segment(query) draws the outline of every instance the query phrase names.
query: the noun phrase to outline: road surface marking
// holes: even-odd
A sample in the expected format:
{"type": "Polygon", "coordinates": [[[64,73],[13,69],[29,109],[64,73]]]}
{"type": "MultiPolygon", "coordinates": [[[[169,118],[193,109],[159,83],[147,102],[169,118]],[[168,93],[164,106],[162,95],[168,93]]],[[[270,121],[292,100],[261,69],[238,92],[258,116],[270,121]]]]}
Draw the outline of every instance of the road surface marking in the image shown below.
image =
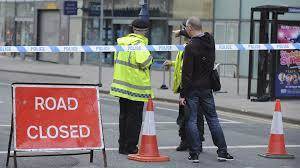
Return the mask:
{"type": "Polygon", "coordinates": [[[178,112],[178,109],[172,109],[161,107],[156,107],[154,108],[164,110],[171,111],[178,112]]]}
{"type": "Polygon", "coordinates": [[[0,101],[0,104],[4,103],[4,101],[0,101]]]}
{"type": "MultiPolygon", "coordinates": [[[[178,124],[175,122],[154,122],[157,124],[178,124]]],[[[224,121],[226,122],[221,122],[219,123],[226,124],[240,124],[240,122],[228,122],[224,121]]],[[[103,125],[119,125],[119,123],[103,123],[103,125]]],[[[207,124],[206,121],[205,124],[207,124]]]]}
{"type": "MultiPolygon", "coordinates": [[[[219,121],[221,122],[219,123],[233,123],[238,124],[242,122],[240,122],[227,119],[219,118],[219,120],[222,120],[226,122],[219,121]]],[[[158,109],[170,111],[178,112],[178,109],[173,109],[161,107],[156,107],[156,109],[158,109]]]]}
{"type": "MultiPolygon", "coordinates": [[[[245,114],[238,114],[229,112],[219,111],[218,109],[218,114],[222,115],[227,117],[240,119],[244,120],[248,120],[258,122],[265,124],[271,125],[272,121],[272,119],[264,119],[259,117],[249,116],[245,111],[245,114]]],[[[300,125],[296,124],[294,124],[283,122],[285,127],[294,128],[300,129],[300,125]]],[[[177,106],[179,106],[175,103],[171,102],[157,102],[157,104],[164,104],[176,107],[177,106]]]]}
{"type": "MultiPolygon", "coordinates": [[[[239,145],[235,146],[227,146],[228,149],[244,149],[259,148],[266,148],[269,146],[267,145],[239,145]]],[[[159,149],[175,149],[179,146],[161,146],[163,147],[159,147],[159,149]]],[[[300,145],[285,145],[285,147],[290,148],[299,148],[300,146],[300,145]]],[[[203,146],[204,149],[217,149],[217,147],[215,146],[203,146]]],[[[115,148],[110,148],[113,149],[115,148]]],[[[117,147],[116,149],[118,149],[117,147]]]]}
{"type": "MultiPolygon", "coordinates": [[[[240,122],[227,119],[219,118],[219,120],[222,120],[226,122],[219,121],[221,122],[219,123],[231,123],[238,124],[242,122],[240,122]]],[[[156,109],[165,110],[169,111],[178,112],[178,109],[173,109],[161,107],[155,107],[156,109]]],[[[117,100],[108,98],[100,98],[100,100],[108,101],[117,102],[119,102],[117,100]]]]}
{"type": "Polygon", "coordinates": [[[9,86],[11,86],[11,84],[5,83],[1,83],[0,81],[0,85],[9,86]]]}
{"type": "MultiPolygon", "coordinates": [[[[271,119],[265,119],[257,117],[250,116],[245,113],[246,114],[236,114],[228,112],[218,111],[219,114],[224,116],[232,118],[236,118],[244,120],[248,120],[258,122],[265,124],[271,125],[271,119]]],[[[300,129],[300,125],[283,122],[285,126],[291,128],[295,128],[300,129]]],[[[174,106],[179,106],[175,103],[171,102],[157,102],[157,104],[164,104],[174,106]]],[[[160,107],[155,107],[158,109],[173,111],[175,111],[177,112],[178,110],[166,108],[160,107]]],[[[100,99],[108,101],[111,101],[118,102],[117,100],[108,98],[100,98],[100,99]]],[[[232,121],[234,122],[236,122],[237,121],[232,121]]],[[[226,118],[225,120],[227,120],[226,118]]],[[[231,121],[233,120],[229,120],[231,121]]]]}
{"type": "MultiPolygon", "coordinates": [[[[260,118],[258,117],[249,116],[246,114],[236,114],[228,112],[224,112],[218,111],[219,114],[224,116],[237,118],[238,119],[248,120],[257,122],[270,125],[272,124],[272,120],[260,118]]],[[[294,124],[283,122],[283,125],[287,127],[283,127],[286,128],[293,128],[300,129],[300,125],[294,124]]]]}
{"type": "MultiPolygon", "coordinates": [[[[267,145],[240,145],[236,146],[227,146],[228,149],[253,149],[262,148],[266,148],[269,146],[267,145]]],[[[158,149],[163,150],[175,149],[179,146],[160,146],[162,147],[158,147],[158,149]]],[[[300,148],[300,145],[285,145],[285,147],[290,148],[300,148]]],[[[203,149],[217,149],[217,147],[215,146],[203,146],[203,149]]],[[[105,148],[106,151],[118,151],[118,148],[105,148]]],[[[7,151],[0,151],[0,154],[7,154],[7,151]]],[[[48,153],[54,152],[58,152],[56,151],[42,151],[48,153]]],[[[12,154],[14,153],[12,152],[11,152],[12,154]]]]}
{"type": "MultiPolygon", "coordinates": [[[[223,121],[225,122],[221,121],[218,123],[225,124],[240,124],[240,122],[236,122],[232,121],[233,122],[223,121]]],[[[154,122],[157,124],[178,124],[175,122],[154,122]]],[[[115,123],[111,122],[113,123],[103,123],[103,125],[119,125],[119,123],[115,123]]],[[[2,125],[0,125],[0,127],[10,127],[10,125],[4,124],[2,125]]],[[[207,124],[207,122],[204,123],[207,124]]]]}

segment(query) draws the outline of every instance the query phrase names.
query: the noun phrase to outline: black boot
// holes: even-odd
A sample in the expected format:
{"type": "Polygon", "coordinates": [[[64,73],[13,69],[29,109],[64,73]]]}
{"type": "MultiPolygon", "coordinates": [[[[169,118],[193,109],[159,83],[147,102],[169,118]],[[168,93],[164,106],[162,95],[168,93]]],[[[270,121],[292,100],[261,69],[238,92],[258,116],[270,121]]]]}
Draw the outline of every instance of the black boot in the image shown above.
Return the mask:
{"type": "Polygon", "coordinates": [[[188,150],[188,146],[186,141],[181,141],[179,145],[176,149],[176,151],[184,151],[188,150]]]}
{"type": "Polygon", "coordinates": [[[119,154],[129,155],[128,154],[128,153],[124,147],[119,147],[119,154]]]}
{"type": "Polygon", "coordinates": [[[130,154],[134,154],[138,153],[138,148],[136,146],[132,147],[128,147],[124,146],[126,147],[123,146],[121,147],[119,147],[119,154],[123,154],[126,155],[130,154]]]}

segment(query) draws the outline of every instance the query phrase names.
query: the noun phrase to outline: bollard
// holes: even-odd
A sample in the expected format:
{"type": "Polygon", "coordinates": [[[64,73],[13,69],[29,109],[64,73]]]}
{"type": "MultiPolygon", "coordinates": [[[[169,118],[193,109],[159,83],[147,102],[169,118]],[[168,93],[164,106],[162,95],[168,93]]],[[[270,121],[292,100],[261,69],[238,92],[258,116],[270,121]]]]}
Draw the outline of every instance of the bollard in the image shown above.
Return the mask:
{"type": "Polygon", "coordinates": [[[102,87],[102,62],[101,58],[102,60],[101,53],[99,53],[99,58],[98,73],[98,77],[99,87],[102,87]]]}
{"type": "Polygon", "coordinates": [[[240,78],[239,69],[239,65],[236,66],[237,76],[236,75],[237,79],[237,95],[240,95],[239,84],[240,86],[240,80],[239,82],[240,78]]]}
{"type": "Polygon", "coordinates": [[[166,86],[166,80],[165,82],[166,78],[165,80],[165,74],[166,68],[167,67],[163,66],[163,83],[160,88],[165,90],[169,88],[166,86]]]}
{"type": "Polygon", "coordinates": [[[171,66],[169,69],[169,87],[172,88],[172,77],[171,66]]]}

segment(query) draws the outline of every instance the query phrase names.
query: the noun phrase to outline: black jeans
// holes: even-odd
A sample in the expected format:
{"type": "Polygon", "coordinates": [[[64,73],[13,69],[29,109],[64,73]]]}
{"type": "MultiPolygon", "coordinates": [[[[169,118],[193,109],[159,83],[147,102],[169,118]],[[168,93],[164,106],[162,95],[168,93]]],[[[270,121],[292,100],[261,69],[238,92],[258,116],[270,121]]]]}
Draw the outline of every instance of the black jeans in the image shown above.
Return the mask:
{"type": "Polygon", "coordinates": [[[132,150],[136,148],[139,140],[139,136],[141,129],[142,124],[143,112],[144,102],[138,101],[133,101],[128,99],[122,98],[120,98],[119,101],[120,105],[119,126],[119,148],[128,150],[132,150]]]}
{"type": "Polygon", "coordinates": [[[205,90],[193,89],[186,98],[186,102],[187,102],[186,106],[190,112],[190,114],[186,121],[186,131],[188,139],[190,146],[190,154],[198,154],[200,151],[202,147],[202,143],[199,138],[199,132],[197,126],[197,116],[199,112],[199,105],[201,106],[203,110],[203,114],[204,114],[212,136],[213,142],[218,148],[218,153],[226,153],[227,151],[227,147],[224,135],[218,119],[218,116],[216,112],[213,94],[212,95],[212,90],[208,89],[205,90]]]}
{"type": "MultiPolygon", "coordinates": [[[[179,105],[179,113],[177,119],[177,124],[179,127],[179,135],[181,139],[181,141],[187,144],[188,144],[186,136],[185,125],[185,117],[188,117],[189,113],[189,111],[183,105],[179,105]],[[186,113],[188,114],[185,114],[186,113]]],[[[199,108],[199,112],[197,116],[198,117],[197,124],[201,141],[204,141],[204,119],[203,114],[200,106],[199,108]]]]}

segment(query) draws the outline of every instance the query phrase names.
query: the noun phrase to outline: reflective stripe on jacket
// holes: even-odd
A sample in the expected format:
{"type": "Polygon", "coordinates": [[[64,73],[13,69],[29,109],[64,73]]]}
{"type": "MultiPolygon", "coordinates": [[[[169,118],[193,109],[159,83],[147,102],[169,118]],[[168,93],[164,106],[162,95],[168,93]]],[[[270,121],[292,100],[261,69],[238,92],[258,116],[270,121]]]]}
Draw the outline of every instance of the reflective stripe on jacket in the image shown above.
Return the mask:
{"type": "MultiPolygon", "coordinates": [[[[126,51],[120,52],[115,53],[114,58],[114,73],[113,80],[111,85],[110,94],[114,96],[119,97],[126,98],[135,101],[148,101],[148,97],[152,97],[153,99],[154,95],[151,87],[150,74],[150,66],[152,63],[152,57],[149,51],[126,51]]],[[[134,34],[130,34],[117,40],[118,45],[148,45],[148,39],[142,35],[134,34]]]]}
{"type": "Polygon", "coordinates": [[[181,87],[181,82],[182,72],[183,56],[183,51],[179,51],[176,57],[176,60],[171,62],[174,67],[173,83],[173,87],[172,89],[174,93],[178,93],[181,87]]]}

